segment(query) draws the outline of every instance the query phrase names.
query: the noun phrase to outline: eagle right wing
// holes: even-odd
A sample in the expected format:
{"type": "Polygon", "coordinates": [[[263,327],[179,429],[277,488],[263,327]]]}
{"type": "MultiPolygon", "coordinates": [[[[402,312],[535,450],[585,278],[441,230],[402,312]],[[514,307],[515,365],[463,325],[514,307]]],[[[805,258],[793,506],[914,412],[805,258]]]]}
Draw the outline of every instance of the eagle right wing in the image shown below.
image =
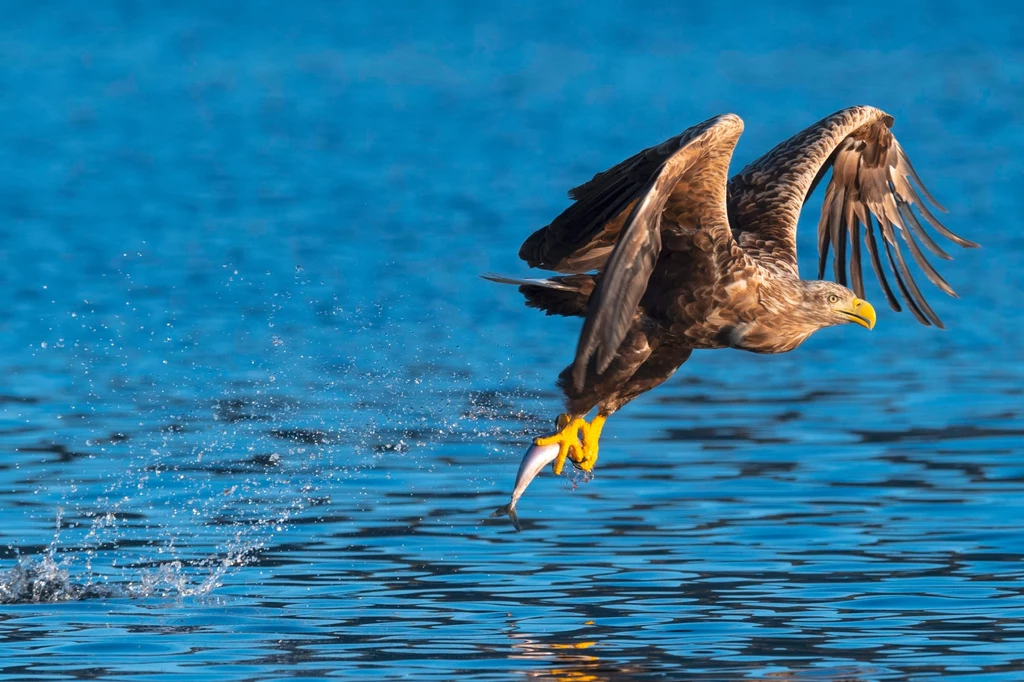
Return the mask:
{"type": "Polygon", "coordinates": [[[893,118],[875,107],[857,106],[838,111],[786,140],[736,174],[729,182],[729,216],[742,246],[754,257],[797,275],[796,232],[801,208],[829,169],[833,172],[825,194],[818,230],[819,278],[823,277],[829,251],[833,249],[833,268],[836,282],[847,285],[847,245],[849,249],[851,287],[859,297],[865,296],[861,264],[861,226],[868,257],[890,306],[898,312],[902,307],[888,282],[882,263],[883,252],[901,297],[921,324],[943,325],[925,299],[912,276],[897,237],[905,243],[917,265],[932,282],[949,295],[956,294],[926,258],[917,240],[940,259],[951,258],[929,235],[911,209],[915,208],[938,233],[964,248],[978,245],[951,232],[929,210],[928,203],[944,211],[924,186],[899,143],[891,133],[893,118]]]}

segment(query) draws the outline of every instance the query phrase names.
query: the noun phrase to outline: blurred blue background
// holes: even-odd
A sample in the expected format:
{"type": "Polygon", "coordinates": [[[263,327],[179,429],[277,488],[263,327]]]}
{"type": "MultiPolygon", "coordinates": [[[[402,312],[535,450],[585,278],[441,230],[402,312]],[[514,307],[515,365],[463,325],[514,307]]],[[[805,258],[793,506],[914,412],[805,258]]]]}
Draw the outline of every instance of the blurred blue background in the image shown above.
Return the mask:
{"type": "MultiPolygon", "coordinates": [[[[1024,662],[1022,345],[1021,112],[1024,78],[1022,14],[1009,4],[914,2],[856,5],[733,3],[338,3],[0,3],[0,449],[0,673],[9,679],[112,676],[247,679],[334,675],[362,678],[588,679],[733,678],[900,679],[908,675],[1014,680],[1024,662]],[[597,479],[575,488],[542,476],[519,505],[527,533],[484,517],[506,498],[527,440],[549,427],[560,406],[553,378],[572,357],[579,323],[524,309],[516,291],[478,280],[480,271],[523,273],[518,244],[567,205],[565,191],[599,171],[712,115],[734,111],[746,121],[733,170],[812,122],[852,103],[876,105],[896,117],[894,132],[960,234],[983,244],[940,268],[963,300],[926,292],[950,331],[930,330],[886,309],[873,280],[868,293],[881,314],[876,330],[830,328],[791,354],[698,353],[670,383],[636,401],[608,424],[597,479]]],[[[817,196],[802,216],[802,273],[813,276],[817,196]]]]}

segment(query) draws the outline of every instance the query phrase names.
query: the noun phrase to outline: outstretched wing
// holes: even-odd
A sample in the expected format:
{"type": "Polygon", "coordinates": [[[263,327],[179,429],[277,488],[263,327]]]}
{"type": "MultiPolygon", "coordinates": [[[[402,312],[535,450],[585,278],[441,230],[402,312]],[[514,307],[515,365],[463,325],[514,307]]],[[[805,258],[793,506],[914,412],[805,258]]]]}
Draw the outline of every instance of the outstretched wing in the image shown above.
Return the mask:
{"type": "Polygon", "coordinates": [[[963,247],[979,246],[952,233],[935,217],[921,195],[937,209],[944,211],[924,186],[904,151],[889,130],[894,118],[873,107],[857,106],[834,113],[784,142],[742,170],[729,182],[729,212],[741,244],[756,258],[797,272],[796,231],[801,207],[830,167],[833,173],[825,195],[818,231],[819,278],[823,277],[830,249],[834,250],[833,267],[836,282],[847,285],[847,258],[850,263],[850,284],[858,296],[864,297],[860,228],[871,264],[893,311],[902,309],[890,286],[882,262],[882,251],[901,296],[921,324],[943,327],[941,320],[927,303],[911,273],[898,240],[902,239],[920,268],[933,283],[952,297],[957,295],[926,258],[917,240],[940,259],[951,259],[923,227],[913,208],[940,234],[963,247]]]}
{"type": "Polygon", "coordinates": [[[573,365],[573,380],[578,390],[582,388],[591,357],[596,360],[596,371],[601,374],[610,364],[629,329],[661,250],[662,215],[671,200],[677,212],[692,217],[693,227],[710,234],[712,242],[731,244],[725,197],[729,159],[743,128],[742,119],[728,114],[709,119],[660,145],[632,157],[640,163],[625,162],[598,176],[578,190],[579,215],[596,216],[594,220],[580,223],[580,234],[599,228],[603,207],[614,204],[600,192],[603,187],[614,193],[618,202],[634,205],[623,220],[623,226],[591,297],[573,365]],[[640,179],[639,168],[646,168],[647,178],[640,179]],[[630,189],[634,183],[639,183],[639,190],[630,189]]]}

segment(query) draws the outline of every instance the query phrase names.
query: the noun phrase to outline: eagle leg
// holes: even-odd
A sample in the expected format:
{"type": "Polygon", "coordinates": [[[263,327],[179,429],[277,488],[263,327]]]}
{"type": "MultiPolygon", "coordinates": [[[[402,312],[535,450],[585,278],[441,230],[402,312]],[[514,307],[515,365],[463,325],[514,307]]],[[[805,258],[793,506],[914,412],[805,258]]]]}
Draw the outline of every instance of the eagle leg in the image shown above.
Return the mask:
{"type": "Polygon", "coordinates": [[[534,443],[539,446],[558,444],[559,452],[553,463],[554,475],[560,475],[568,458],[575,466],[586,473],[592,471],[597,460],[599,439],[606,416],[598,414],[589,424],[583,417],[573,417],[567,414],[561,414],[556,421],[556,433],[535,439],[534,443]]]}

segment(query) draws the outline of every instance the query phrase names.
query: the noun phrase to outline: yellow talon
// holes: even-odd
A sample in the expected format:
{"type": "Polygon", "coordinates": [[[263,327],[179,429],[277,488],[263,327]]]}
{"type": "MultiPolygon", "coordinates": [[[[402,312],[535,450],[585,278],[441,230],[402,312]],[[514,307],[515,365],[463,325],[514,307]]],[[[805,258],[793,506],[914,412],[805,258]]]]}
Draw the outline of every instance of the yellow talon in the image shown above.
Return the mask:
{"type": "Polygon", "coordinates": [[[592,471],[596,463],[598,457],[599,441],[602,430],[607,417],[598,413],[589,424],[583,422],[582,429],[581,456],[579,460],[574,459],[573,462],[578,468],[588,473],[592,471]]]}
{"type": "Polygon", "coordinates": [[[586,423],[580,418],[572,418],[566,414],[561,414],[556,421],[556,433],[535,439],[535,444],[541,446],[555,444],[559,444],[559,452],[553,463],[553,470],[556,475],[560,475],[563,469],[567,457],[574,461],[579,457],[578,453],[582,448],[578,435],[581,421],[584,425],[586,423]]]}
{"type": "Polygon", "coordinates": [[[563,413],[556,422],[557,432],[551,435],[535,439],[535,445],[544,445],[559,444],[559,453],[553,463],[553,470],[556,476],[561,474],[566,459],[572,461],[575,466],[585,472],[592,471],[597,460],[599,439],[606,417],[602,415],[597,415],[589,425],[584,419],[579,417],[573,418],[563,413]],[[582,431],[582,441],[579,435],[582,431]]]}

